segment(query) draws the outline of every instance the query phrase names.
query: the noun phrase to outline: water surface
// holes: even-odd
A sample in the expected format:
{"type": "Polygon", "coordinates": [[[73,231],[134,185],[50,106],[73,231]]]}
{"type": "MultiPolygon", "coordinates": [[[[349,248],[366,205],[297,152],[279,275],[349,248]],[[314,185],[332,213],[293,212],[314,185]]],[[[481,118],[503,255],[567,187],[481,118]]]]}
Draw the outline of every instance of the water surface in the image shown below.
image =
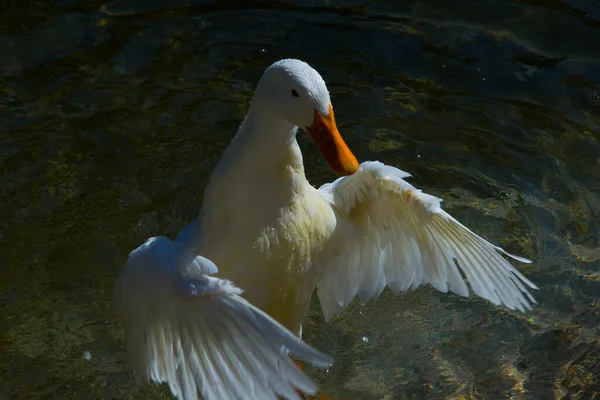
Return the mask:
{"type": "MultiPolygon", "coordinates": [[[[312,371],[325,393],[337,399],[441,399],[445,398],[588,399],[600,392],[600,70],[600,2],[592,0],[516,0],[344,1],[209,1],[205,0],[33,1],[4,0],[0,5],[0,195],[0,399],[169,399],[168,390],[136,387],[125,359],[122,331],[111,308],[111,288],[130,251],[150,235],[173,235],[197,214],[209,174],[238,127],[263,69],[284,56],[304,59],[320,71],[328,83],[340,130],[360,160],[376,159],[413,173],[412,184],[443,199],[445,208],[481,235],[536,262],[518,267],[542,288],[535,293],[539,306],[525,314],[496,307],[480,299],[438,293],[428,286],[398,297],[386,291],[378,301],[363,306],[355,302],[343,315],[325,324],[317,300],[304,327],[304,339],[335,356],[336,364],[327,372],[312,371]]],[[[316,186],[333,178],[312,142],[301,136],[308,176],[316,186]]]]}

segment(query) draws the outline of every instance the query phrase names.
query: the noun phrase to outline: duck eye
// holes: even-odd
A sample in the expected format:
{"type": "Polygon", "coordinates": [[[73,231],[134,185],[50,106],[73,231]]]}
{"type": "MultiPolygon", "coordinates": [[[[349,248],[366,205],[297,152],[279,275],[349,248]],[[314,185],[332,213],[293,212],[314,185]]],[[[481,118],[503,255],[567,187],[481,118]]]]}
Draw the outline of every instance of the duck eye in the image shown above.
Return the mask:
{"type": "Polygon", "coordinates": [[[292,92],[292,96],[297,97],[299,97],[299,95],[297,91],[293,89],[292,88],[291,94],[292,92]]]}

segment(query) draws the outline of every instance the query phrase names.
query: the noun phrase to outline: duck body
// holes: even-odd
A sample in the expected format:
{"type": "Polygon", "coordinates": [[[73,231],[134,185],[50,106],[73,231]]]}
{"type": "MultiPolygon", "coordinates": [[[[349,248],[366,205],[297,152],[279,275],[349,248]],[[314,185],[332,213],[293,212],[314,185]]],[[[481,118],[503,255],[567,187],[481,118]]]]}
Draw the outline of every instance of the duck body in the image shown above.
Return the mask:
{"type": "Polygon", "coordinates": [[[290,330],[297,332],[306,314],[312,293],[317,284],[320,273],[314,262],[320,251],[335,232],[336,218],[330,205],[320,192],[308,182],[305,175],[301,151],[296,140],[297,128],[273,115],[264,116],[256,121],[251,111],[217,165],[204,194],[204,199],[198,222],[197,250],[220,266],[221,276],[244,282],[245,298],[274,317],[290,330]]]}

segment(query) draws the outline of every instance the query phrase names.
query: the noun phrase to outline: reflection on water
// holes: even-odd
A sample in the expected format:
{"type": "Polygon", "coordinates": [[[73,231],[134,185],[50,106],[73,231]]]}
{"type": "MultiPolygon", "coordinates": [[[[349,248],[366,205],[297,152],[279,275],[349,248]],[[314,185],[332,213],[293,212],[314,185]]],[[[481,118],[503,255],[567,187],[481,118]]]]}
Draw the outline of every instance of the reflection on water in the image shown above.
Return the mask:
{"type": "MultiPolygon", "coordinates": [[[[445,199],[445,207],[470,227],[508,249],[536,261],[522,270],[542,288],[535,294],[540,304],[529,314],[500,310],[481,300],[438,293],[428,287],[397,297],[386,291],[380,300],[364,306],[356,303],[332,323],[325,324],[316,300],[304,330],[306,340],[335,356],[337,363],[327,372],[312,372],[326,393],[340,399],[471,398],[590,398],[600,390],[600,143],[600,3],[593,0],[444,0],[360,3],[347,1],[211,1],[207,0],[25,1],[4,0],[0,5],[0,125],[0,191],[3,199],[0,211],[0,399],[34,398],[55,399],[170,398],[165,390],[135,387],[124,357],[122,333],[111,308],[111,287],[129,252],[150,235],[172,235],[197,214],[208,175],[242,119],[254,87],[264,68],[277,59],[290,56],[306,60],[324,74],[332,94],[340,129],[360,160],[377,159],[412,172],[414,185],[445,199]]],[[[310,178],[316,185],[333,178],[313,145],[304,137],[301,141],[310,178]]]]}

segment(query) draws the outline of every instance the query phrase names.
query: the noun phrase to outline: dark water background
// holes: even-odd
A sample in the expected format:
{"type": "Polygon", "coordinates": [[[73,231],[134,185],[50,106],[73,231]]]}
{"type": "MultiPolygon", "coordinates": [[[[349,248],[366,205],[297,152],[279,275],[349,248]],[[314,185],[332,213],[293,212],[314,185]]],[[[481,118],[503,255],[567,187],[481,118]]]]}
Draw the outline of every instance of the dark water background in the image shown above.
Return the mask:
{"type": "MultiPolygon", "coordinates": [[[[173,235],[197,214],[208,175],[243,118],[257,80],[268,65],[283,57],[302,58],[319,70],[329,84],[339,128],[360,160],[376,159],[412,172],[416,186],[445,199],[445,208],[477,232],[512,251],[536,261],[521,269],[542,288],[534,294],[540,303],[531,313],[510,312],[475,298],[463,299],[424,287],[408,295],[392,296],[387,290],[379,300],[363,307],[355,302],[342,316],[325,325],[316,300],[303,334],[309,342],[335,356],[337,363],[327,372],[313,374],[325,392],[337,399],[553,399],[592,399],[600,390],[600,4],[599,0],[569,0],[273,1],[220,1],[184,0],[56,1],[0,0],[0,399],[170,399],[167,390],[135,387],[125,360],[122,332],[110,307],[112,285],[129,252],[150,235],[173,235]]],[[[309,178],[317,185],[333,179],[312,142],[301,139],[309,178]]]]}

